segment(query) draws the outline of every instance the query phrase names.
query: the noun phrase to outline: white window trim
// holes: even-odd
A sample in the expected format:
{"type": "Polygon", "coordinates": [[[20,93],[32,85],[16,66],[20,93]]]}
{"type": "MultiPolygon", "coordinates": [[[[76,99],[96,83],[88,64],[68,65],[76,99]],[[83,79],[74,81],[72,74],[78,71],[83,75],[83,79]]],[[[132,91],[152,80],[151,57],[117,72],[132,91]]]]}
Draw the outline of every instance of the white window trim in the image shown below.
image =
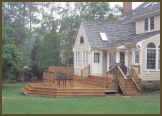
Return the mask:
{"type": "MultiPolygon", "coordinates": [[[[145,33],[154,31],[154,29],[152,29],[151,31],[150,27],[151,29],[150,24],[150,19],[151,17],[147,18],[145,18],[144,21],[144,31],[145,33]],[[148,30],[146,32],[145,29],[145,19],[148,19],[148,30]]],[[[155,29],[155,16],[154,18],[154,27],[155,29]]]]}
{"type": "MultiPolygon", "coordinates": [[[[146,45],[146,62],[145,67],[146,65],[145,70],[146,71],[160,71],[160,69],[158,69],[158,51],[159,49],[155,42],[151,41],[149,41],[146,45]],[[155,69],[147,69],[147,49],[155,49],[156,51],[156,65],[155,69]],[[147,45],[150,43],[152,43],[150,42],[154,43],[156,48],[147,48],[147,45]]],[[[159,45],[160,45],[160,44],[159,43],[159,45]]]]}
{"type": "MultiPolygon", "coordinates": [[[[89,64],[88,58],[90,58],[88,57],[88,51],[84,51],[82,52],[83,55],[82,55],[82,68],[84,68],[83,63],[84,63],[84,60],[87,60],[88,64],[87,65],[89,64]],[[87,59],[85,59],[83,57],[85,55],[85,58],[86,58],[86,52],[87,52],[87,59]],[[84,54],[85,53],[85,54],[84,54]]],[[[86,67],[86,66],[85,67],[86,67]]]]}
{"type": "Polygon", "coordinates": [[[80,52],[79,52],[75,52],[75,68],[80,68],[80,52]],[[76,66],[76,65],[77,61],[79,65],[76,66]],[[78,53],[79,53],[79,59],[78,57],[78,53]],[[76,55],[77,53],[77,57],[76,59],[76,55]]]}
{"type": "Polygon", "coordinates": [[[140,65],[140,50],[135,48],[133,48],[132,51],[132,65],[140,65]],[[135,51],[138,51],[139,53],[139,63],[135,63],[135,51]]]}

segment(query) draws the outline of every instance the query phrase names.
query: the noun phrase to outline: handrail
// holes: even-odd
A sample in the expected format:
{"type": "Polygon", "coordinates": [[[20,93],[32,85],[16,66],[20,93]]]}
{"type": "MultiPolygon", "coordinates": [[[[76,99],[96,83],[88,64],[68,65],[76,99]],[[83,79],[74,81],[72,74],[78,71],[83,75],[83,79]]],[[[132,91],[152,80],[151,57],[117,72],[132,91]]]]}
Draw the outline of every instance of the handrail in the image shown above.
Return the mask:
{"type": "MultiPolygon", "coordinates": [[[[81,80],[82,82],[83,75],[83,71],[86,71],[87,68],[87,73],[89,78],[90,74],[90,64],[88,65],[82,69],[81,70],[81,80]]],[[[86,74],[86,76],[87,76],[87,75],[86,74]]]]}
{"type": "Polygon", "coordinates": [[[83,70],[90,66],[90,64],[88,65],[82,69],[80,70],[83,70]]]}
{"type": "Polygon", "coordinates": [[[107,73],[111,70],[117,66],[113,66],[112,68],[105,72],[107,73]]]}
{"type": "Polygon", "coordinates": [[[136,86],[137,86],[138,90],[140,90],[140,88],[136,82],[133,77],[131,77],[136,86]]]}
{"type": "Polygon", "coordinates": [[[131,67],[133,71],[137,76],[138,78],[142,80],[142,78],[137,71],[134,66],[131,66],[131,67]]]}
{"type": "Polygon", "coordinates": [[[139,91],[141,92],[141,82],[142,78],[137,71],[133,65],[131,67],[131,76],[132,80],[136,86],[139,91]],[[134,76],[134,74],[135,74],[135,75],[134,76]],[[135,78],[136,78],[136,79],[135,80],[135,78]]]}
{"type": "Polygon", "coordinates": [[[127,79],[127,78],[119,66],[118,64],[117,66],[118,68],[124,78],[127,79]]]}

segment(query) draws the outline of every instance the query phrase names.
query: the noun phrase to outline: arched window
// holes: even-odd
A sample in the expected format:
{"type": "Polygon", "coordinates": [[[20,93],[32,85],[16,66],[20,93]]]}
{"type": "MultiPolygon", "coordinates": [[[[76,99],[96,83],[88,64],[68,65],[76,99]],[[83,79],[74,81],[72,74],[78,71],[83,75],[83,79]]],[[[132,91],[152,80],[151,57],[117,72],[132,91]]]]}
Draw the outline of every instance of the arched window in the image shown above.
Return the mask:
{"type": "Polygon", "coordinates": [[[160,69],[160,44],[158,47],[158,69],[160,69]]]}
{"type": "Polygon", "coordinates": [[[156,45],[152,42],[151,42],[147,44],[147,69],[156,69],[156,45]]]}
{"type": "Polygon", "coordinates": [[[80,38],[80,44],[83,44],[84,43],[84,39],[82,35],[80,38]]]}

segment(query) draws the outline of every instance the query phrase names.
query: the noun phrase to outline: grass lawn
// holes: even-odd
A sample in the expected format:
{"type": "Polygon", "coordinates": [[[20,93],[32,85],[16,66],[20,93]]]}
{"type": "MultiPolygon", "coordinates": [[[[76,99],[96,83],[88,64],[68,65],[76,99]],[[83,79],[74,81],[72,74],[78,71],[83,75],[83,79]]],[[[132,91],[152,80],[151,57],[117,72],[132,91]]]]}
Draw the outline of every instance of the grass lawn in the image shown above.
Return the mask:
{"type": "Polygon", "coordinates": [[[27,85],[28,85],[28,83],[24,83],[22,84],[2,84],[2,114],[160,114],[160,93],[159,91],[155,92],[142,94],[137,96],[125,97],[99,97],[94,98],[90,97],[80,98],[64,98],[44,97],[39,97],[27,96],[22,93],[20,89],[27,85]]]}

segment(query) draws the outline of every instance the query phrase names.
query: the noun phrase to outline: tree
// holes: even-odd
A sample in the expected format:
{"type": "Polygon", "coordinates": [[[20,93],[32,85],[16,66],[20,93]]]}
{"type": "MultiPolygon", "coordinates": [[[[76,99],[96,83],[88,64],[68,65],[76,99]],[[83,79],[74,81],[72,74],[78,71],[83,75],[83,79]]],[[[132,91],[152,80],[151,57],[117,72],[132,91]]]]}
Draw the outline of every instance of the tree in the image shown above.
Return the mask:
{"type": "Polygon", "coordinates": [[[19,61],[20,55],[20,54],[17,49],[15,45],[14,44],[14,38],[11,37],[11,38],[8,37],[10,34],[14,32],[14,30],[9,27],[3,28],[2,26],[2,75],[3,79],[6,78],[14,78],[13,72],[12,68],[16,66],[17,62],[19,61]]]}
{"type": "Polygon", "coordinates": [[[114,9],[117,10],[119,8],[120,8],[119,12],[121,9],[117,4],[113,10],[112,8],[111,10],[110,6],[108,2],[76,2],[75,5],[75,9],[77,9],[77,11],[80,15],[82,19],[86,20],[95,21],[108,22],[112,22],[117,21],[118,18],[117,17],[121,16],[119,15],[114,14],[114,9]]]}

